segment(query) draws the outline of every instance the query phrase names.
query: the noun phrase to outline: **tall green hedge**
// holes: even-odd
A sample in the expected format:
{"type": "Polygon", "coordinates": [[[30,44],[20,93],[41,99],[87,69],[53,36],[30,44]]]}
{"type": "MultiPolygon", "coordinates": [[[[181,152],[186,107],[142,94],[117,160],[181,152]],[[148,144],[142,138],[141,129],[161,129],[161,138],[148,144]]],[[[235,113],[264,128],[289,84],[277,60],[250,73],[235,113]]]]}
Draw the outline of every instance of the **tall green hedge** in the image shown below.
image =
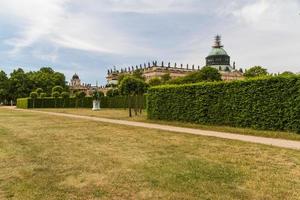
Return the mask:
{"type": "Polygon", "coordinates": [[[74,108],[78,107],[83,108],[92,108],[92,101],[93,101],[92,97],[86,97],[82,99],[84,100],[77,99],[73,97],[65,99],[61,98],[56,99],[52,97],[46,97],[44,98],[38,98],[34,100],[30,98],[25,98],[17,99],[17,107],[26,109],[27,108],[33,108],[33,101],[35,101],[35,108],[74,108]]]}
{"type": "Polygon", "coordinates": [[[260,78],[248,80],[229,82],[224,82],[202,83],[177,86],[173,85],[161,86],[151,88],[148,93],[148,102],[147,106],[148,112],[148,118],[153,119],[173,120],[190,122],[215,125],[226,125],[240,127],[248,127],[257,129],[274,130],[286,130],[300,132],[300,76],[293,76],[289,77],[274,77],[260,78]]]}
{"type": "MultiPolygon", "coordinates": [[[[44,98],[37,98],[35,101],[35,108],[55,108],[55,102],[56,100],[56,108],[74,108],[78,107],[81,108],[91,108],[93,107],[92,103],[93,101],[92,97],[86,97],[82,100],[84,101],[79,100],[75,100],[77,99],[73,97],[68,98],[65,100],[62,98],[55,99],[52,97],[48,97],[44,98]]],[[[125,96],[118,96],[114,97],[101,97],[101,108],[128,108],[128,98],[125,96]]],[[[25,109],[29,108],[33,108],[33,99],[29,98],[22,98],[17,100],[17,107],[25,109]]],[[[145,106],[146,102],[145,104],[146,98],[142,97],[138,99],[138,102],[145,106]]]]}

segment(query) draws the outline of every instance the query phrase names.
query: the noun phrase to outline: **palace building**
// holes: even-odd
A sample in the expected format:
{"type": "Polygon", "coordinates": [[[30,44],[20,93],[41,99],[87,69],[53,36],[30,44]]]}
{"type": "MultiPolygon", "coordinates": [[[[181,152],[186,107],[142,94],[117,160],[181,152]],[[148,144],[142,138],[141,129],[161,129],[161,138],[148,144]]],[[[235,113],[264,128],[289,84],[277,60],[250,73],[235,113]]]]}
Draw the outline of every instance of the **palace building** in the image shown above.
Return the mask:
{"type": "MultiPolygon", "coordinates": [[[[181,64],[178,66],[176,62],[172,67],[170,63],[165,65],[163,61],[160,65],[155,61],[147,64],[138,65],[134,67],[133,66],[124,68],[117,70],[116,68],[108,70],[107,77],[106,77],[108,85],[117,84],[119,75],[124,74],[132,74],[136,70],[140,70],[147,81],[153,78],[160,77],[165,74],[170,74],[171,78],[175,78],[185,76],[189,73],[195,71],[200,70],[200,66],[195,67],[195,65],[190,66],[181,64]]],[[[230,61],[230,57],[224,49],[221,43],[221,38],[218,34],[215,38],[215,41],[209,54],[206,58],[206,66],[214,67],[214,68],[218,69],[222,76],[222,79],[227,81],[243,79],[243,74],[241,69],[237,70],[235,66],[235,61],[231,67],[230,61]]]]}
{"type": "Polygon", "coordinates": [[[87,95],[88,93],[89,88],[90,90],[90,85],[88,84],[81,84],[81,81],[78,75],[75,73],[72,77],[72,79],[70,81],[69,87],[71,94],[74,94],[76,92],[82,91],[86,93],[87,95]]]}
{"type": "Polygon", "coordinates": [[[84,92],[87,96],[91,96],[92,95],[94,91],[100,91],[106,94],[109,88],[108,88],[105,86],[98,86],[98,84],[95,85],[97,86],[92,86],[91,84],[87,84],[81,83],[81,81],[78,75],[75,73],[72,77],[72,78],[69,83],[69,87],[71,95],[73,95],[77,92],[84,92]]]}
{"type": "Polygon", "coordinates": [[[234,71],[234,68],[230,66],[230,57],[225,50],[224,50],[222,45],[221,44],[221,39],[219,35],[218,34],[215,38],[215,43],[213,47],[212,45],[212,49],[208,56],[206,58],[206,66],[210,66],[215,68],[219,70],[220,71],[234,71]]]}
{"type": "Polygon", "coordinates": [[[74,95],[76,91],[77,92],[81,92],[81,91],[85,93],[89,96],[96,90],[100,91],[104,90],[106,93],[106,89],[104,87],[92,86],[91,84],[87,84],[81,83],[81,81],[78,75],[75,73],[72,77],[71,81],[70,79],[69,87],[71,94],[74,95]]]}

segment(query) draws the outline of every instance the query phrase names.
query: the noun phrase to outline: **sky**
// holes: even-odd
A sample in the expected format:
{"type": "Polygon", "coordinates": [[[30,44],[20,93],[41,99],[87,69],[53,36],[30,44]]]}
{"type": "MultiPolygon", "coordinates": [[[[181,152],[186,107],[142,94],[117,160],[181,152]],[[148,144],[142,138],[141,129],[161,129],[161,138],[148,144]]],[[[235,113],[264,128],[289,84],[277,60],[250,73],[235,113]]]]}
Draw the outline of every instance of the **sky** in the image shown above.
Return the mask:
{"type": "Polygon", "coordinates": [[[189,64],[204,66],[206,57],[210,51],[215,35],[220,34],[225,49],[238,68],[247,68],[257,65],[265,66],[271,73],[287,71],[300,72],[300,0],[209,0],[89,0],[0,0],[0,70],[4,70],[8,74],[18,67],[22,67],[25,71],[36,70],[42,67],[52,67],[55,71],[64,72],[68,81],[75,72],[80,76],[82,82],[94,84],[98,81],[101,85],[106,83],[105,77],[108,69],[134,66],[153,61],[189,64]]]}

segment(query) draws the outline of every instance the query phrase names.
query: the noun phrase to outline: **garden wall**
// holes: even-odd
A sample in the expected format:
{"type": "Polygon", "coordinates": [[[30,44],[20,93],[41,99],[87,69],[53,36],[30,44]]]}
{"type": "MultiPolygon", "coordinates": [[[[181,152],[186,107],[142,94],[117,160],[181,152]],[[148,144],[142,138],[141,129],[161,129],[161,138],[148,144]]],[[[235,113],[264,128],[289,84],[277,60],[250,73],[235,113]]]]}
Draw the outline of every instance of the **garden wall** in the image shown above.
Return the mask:
{"type": "Polygon", "coordinates": [[[172,120],[214,125],[225,125],[239,127],[248,127],[257,129],[276,130],[284,130],[300,132],[300,76],[283,77],[279,77],[258,78],[256,79],[230,82],[223,82],[203,83],[183,85],[173,85],[161,86],[150,88],[148,95],[148,102],[147,106],[148,114],[148,118],[153,119],[172,120]]]}

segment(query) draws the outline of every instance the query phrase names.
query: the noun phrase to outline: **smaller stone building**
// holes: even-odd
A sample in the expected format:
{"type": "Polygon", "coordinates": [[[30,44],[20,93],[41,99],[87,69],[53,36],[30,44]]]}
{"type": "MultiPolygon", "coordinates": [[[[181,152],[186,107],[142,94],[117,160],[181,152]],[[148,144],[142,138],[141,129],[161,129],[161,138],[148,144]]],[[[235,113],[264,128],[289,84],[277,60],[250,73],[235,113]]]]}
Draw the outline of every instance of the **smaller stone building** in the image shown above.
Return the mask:
{"type": "Polygon", "coordinates": [[[78,75],[75,73],[70,81],[69,88],[72,96],[75,92],[77,92],[82,91],[86,93],[87,96],[91,96],[95,90],[104,92],[105,95],[107,91],[107,88],[100,86],[100,87],[96,85],[97,86],[93,86],[90,84],[85,84],[81,83],[81,81],[78,75]]]}

